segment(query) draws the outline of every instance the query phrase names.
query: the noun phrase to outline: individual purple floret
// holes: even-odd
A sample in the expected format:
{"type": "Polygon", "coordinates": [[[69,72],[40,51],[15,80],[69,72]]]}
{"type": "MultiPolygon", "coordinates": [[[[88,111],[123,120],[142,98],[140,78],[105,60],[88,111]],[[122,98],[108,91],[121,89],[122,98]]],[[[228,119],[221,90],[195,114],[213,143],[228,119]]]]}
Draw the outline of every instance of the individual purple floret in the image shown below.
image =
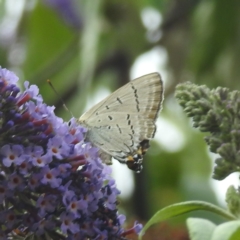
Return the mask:
{"type": "Polygon", "coordinates": [[[0,69],[0,208],[0,239],[26,239],[27,237],[41,239],[124,239],[126,235],[134,232],[138,233],[142,228],[140,224],[136,224],[132,229],[124,231],[123,226],[126,217],[118,214],[117,205],[117,197],[120,193],[117,189],[114,181],[110,176],[111,170],[108,166],[104,165],[98,155],[98,150],[83,139],[87,130],[78,124],[74,118],[68,124],[54,115],[54,108],[44,104],[37,87],[24,83],[25,91],[21,93],[16,84],[18,79],[15,74],[5,69],[0,69]]]}

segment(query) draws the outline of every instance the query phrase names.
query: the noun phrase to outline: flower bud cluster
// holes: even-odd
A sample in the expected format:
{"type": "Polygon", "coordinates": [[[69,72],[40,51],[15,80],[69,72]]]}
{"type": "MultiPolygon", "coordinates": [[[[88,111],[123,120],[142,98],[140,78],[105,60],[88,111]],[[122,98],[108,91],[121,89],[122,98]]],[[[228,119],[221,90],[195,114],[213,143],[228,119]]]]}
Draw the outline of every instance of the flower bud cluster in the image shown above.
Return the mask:
{"type": "Polygon", "coordinates": [[[233,172],[240,170],[240,91],[231,91],[226,88],[219,87],[215,89],[211,90],[205,86],[198,86],[192,83],[186,82],[188,83],[179,84],[176,89],[176,97],[183,108],[187,115],[193,119],[193,126],[197,128],[201,131],[211,133],[205,139],[210,148],[210,151],[220,154],[220,158],[216,159],[213,178],[220,180],[223,179],[233,172]]]}

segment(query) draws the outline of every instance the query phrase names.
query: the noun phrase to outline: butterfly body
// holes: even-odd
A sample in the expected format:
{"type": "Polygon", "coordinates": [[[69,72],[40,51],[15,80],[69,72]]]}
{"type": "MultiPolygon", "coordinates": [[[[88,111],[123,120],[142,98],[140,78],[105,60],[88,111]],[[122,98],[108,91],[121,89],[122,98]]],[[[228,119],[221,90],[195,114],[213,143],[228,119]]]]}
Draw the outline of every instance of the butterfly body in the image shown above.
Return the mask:
{"type": "Polygon", "coordinates": [[[156,130],[155,122],[161,108],[161,104],[163,99],[163,90],[161,76],[157,73],[152,73],[136,79],[123,86],[82,115],[79,119],[79,123],[88,129],[86,136],[86,138],[101,150],[100,155],[107,164],[111,164],[111,156],[123,163],[127,164],[129,168],[138,172],[141,171],[143,157],[149,146],[149,140],[153,138],[156,130]]]}

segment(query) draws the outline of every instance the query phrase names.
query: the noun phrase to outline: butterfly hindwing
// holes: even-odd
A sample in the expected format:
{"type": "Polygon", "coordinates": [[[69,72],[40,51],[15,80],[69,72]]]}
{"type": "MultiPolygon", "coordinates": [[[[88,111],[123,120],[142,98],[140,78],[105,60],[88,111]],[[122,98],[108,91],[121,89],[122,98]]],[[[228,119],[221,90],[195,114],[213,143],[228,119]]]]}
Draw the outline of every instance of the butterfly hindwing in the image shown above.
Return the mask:
{"type": "Polygon", "coordinates": [[[149,140],[153,138],[156,130],[155,122],[159,112],[163,98],[163,91],[162,82],[159,73],[152,73],[136,79],[130,82],[117,90],[92,108],[80,117],[79,123],[88,128],[87,137],[93,144],[101,149],[105,153],[110,155],[123,163],[127,163],[128,167],[139,172],[141,169],[142,155],[144,154],[149,146],[149,140]]]}

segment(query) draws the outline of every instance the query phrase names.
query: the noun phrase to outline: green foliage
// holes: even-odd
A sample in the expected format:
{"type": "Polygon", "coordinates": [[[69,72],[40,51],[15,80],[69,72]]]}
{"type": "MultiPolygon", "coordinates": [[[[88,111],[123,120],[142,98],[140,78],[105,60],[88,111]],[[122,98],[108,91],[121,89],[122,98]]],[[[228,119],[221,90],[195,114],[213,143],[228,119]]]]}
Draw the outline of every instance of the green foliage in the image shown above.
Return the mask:
{"type": "Polygon", "coordinates": [[[232,221],[225,223],[222,224],[218,226],[209,221],[204,219],[190,218],[186,221],[188,226],[191,239],[192,240],[200,240],[204,239],[209,240],[237,240],[239,239],[240,229],[240,221],[232,221]]]}
{"type": "MultiPolygon", "coordinates": [[[[240,120],[239,122],[240,96],[240,91],[230,91],[229,89],[219,87],[216,89],[211,90],[205,86],[198,86],[192,83],[184,83],[177,86],[175,95],[188,117],[192,117],[193,121],[193,126],[197,128],[201,131],[211,133],[205,139],[212,152],[217,153],[222,157],[216,160],[216,165],[214,171],[214,178],[219,180],[223,179],[231,173],[239,170],[239,154],[240,150],[239,139],[240,120]]],[[[240,215],[240,197],[239,190],[230,185],[227,192],[226,199],[228,206],[229,212],[210,203],[197,201],[187,202],[183,202],[171,205],[160,210],[149,220],[141,231],[139,239],[141,239],[147,229],[154,224],[173,217],[198,210],[203,210],[214,213],[230,221],[217,226],[208,220],[197,218],[188,218],[187,223],[191,240],[198,240],[202,239],[211,240],[230,240],[239,239],[240,229],[240,222],[238,219],[240,215]]]]}
{"type": "Polygon", "coordinates": [[[240,229],[240,221],[231,221],[226,223],[225,223],[218,226],[213,233],[211,240],[237,240],[239,239],[240,229]]]}
{"type": "Polygon", "coordinates": [[[22,67],[24,71],[26,79],[33,80],[38,84],[44,79],[45,80],[50,77],[56,72],[56,66],[59,70],[59,66],[65,59],[60,57],[61,51],[62,53],[73,40],[75,36],[74,31],[65,25],[60,22],[57,15],[55,11],[40,3],[38,3],[37,7],[32,11],[30,15],[25,15],[22,23],[24,28],[24,33],[27,37],[25,44],[27,45],[26,52],[26,58],[22,67]]]}
{"type": "Polygon", "coordinates": [[[226,194],[226,200],[228,207],[229,211],[237,217],[239,218],[240,216],[240,196],[239,189],[235,189],[234,186],[230,186],[228,189],[227,193],[226,194]]]}
{"type": "Polygon", "coordinates": [[[187,224],[189,231],[189,233],[191,240],[197,240],[208,239],[210,240],[214,230],[216,227],[217,226],[210,221],[205,219],[197,218],[188,218],[187,220],[187,224]]]}
{"type": "Polygon", "coordinates": [[[174,217],[190,212],[198,210],[203,210],[211,212],[219,215],[220,216],[230,220],[234,220],[236,219],[233,215],[222,209],[212,204],[206,202],[198,201],[192,201],[190,202],[183,202],[178,204],[174,204],[162,209],[155,214],[146,224],[142,230],[140,234],[140,238],[138,239],[142,239],[142,237],[147,229],[152,225],[158,222],[174,217]]]}

